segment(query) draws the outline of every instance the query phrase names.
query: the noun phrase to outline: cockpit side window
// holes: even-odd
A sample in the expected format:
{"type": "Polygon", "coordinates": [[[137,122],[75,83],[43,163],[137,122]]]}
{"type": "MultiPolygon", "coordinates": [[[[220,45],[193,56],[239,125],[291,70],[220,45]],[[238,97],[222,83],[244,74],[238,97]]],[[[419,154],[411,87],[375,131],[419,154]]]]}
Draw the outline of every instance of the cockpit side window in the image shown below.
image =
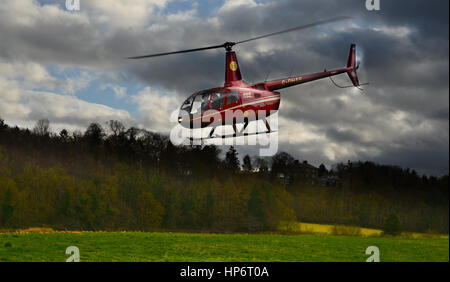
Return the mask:
{"type": "Polygon", "coordinates": [[[260,83],[262,84],[258,84],[254,86],[256,89],[265,90],[265,88],[264,84],[260,83]]]}
{"type": "Polygon", "coordinates": [[[196,95],[194,98],[193,105],[192,103],[192,108],[190,113],[193,114],[197,113],[200,107],[201,107],[202,101],[202,95],[196,95]]]}
{"type": "Polygon", "coordinates": [[[224,106],[225,96],[225,91],[220,91],[212,94],[211,103],[210,109],[218,109],[223,107],[224,106]]]}
{"type": "Polygon", "coordinates": [[[202,112],[206,111],[207,108],[209,104],[210,99],[210,95],[209,92],[202,94],[202,107],[201,105],[202,112]]]}
{"type": "Polygon", "coordinates": [[[238,93],[238,91],[234,91],[232,90],[228,92],[227,105],[228,105],[238,102],[239,98],[238,93]]]}
{"type": "Polygon", "coordinates": [[[200,110],[203,112],[205,111],[209,103],[209,92],[201,92],[195,96],[191,112],[191,114],[195,114],[196,113],[200,110]]]}
{"type": "Polygon", "coordinates": [[[203,113],[205,111],[209,103],[209,91],[202,91],[195,95],[194,100],[192,105],[191,114],[194,114],[200,111],[200,109],[203,113]]]}

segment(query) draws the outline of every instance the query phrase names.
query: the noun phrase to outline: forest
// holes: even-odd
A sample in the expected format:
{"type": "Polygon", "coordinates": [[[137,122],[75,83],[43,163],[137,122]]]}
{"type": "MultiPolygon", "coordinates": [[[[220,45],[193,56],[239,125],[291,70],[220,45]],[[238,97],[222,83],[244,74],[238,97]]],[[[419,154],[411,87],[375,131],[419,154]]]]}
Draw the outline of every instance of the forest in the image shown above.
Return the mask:
{"type": "Polygon", "coordinates": [[[242,164],[234,147],[225,152],[214,146],[173,146],[167,136],[134,127],[126,128],[120,121],[111,121],[104,125],[93,123],[83,132],[62,130],[58,133],[51,132],[48,119],[38,120],[32,130],[9,126],[0,118],[0,229],[13,229],[33,227],[50,227],[57,230],[154,231],[233,232],[263,232],[276,231],[280,223],[294,221],[318,223],[354,225],[364,227],[383,228],[388,217],[393,215],[399,220],[402,230],[418,232],[449,233],[449,206],[448,175],[439,177],[420,175],[414,170],[364,161],[351,161],[336,164],[329,170],[321,164],[316,178],[331,175],[339,181],[334,186],[325,186],[301,171],[301,162],[283,151],[270,158],[244,156],[242,164]]]}

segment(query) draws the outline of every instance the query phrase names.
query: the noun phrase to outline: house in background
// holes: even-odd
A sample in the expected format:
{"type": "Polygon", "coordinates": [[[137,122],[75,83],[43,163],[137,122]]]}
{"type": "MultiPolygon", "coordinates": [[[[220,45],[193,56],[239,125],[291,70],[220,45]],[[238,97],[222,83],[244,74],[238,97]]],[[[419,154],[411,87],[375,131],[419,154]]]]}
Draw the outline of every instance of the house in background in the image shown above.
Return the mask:
{"type": "Polygon", "coordinates": [[[318,185],[320,181],[319,174],[319,169],[316,167],[310,164],[306,161],[301,162],[296,160],[283,172],[278,172],[277,176],[280,182],[284,185],[289,185],[293,183],[293,182],[297,183],[301,183],[313,185],[318,185]]]}

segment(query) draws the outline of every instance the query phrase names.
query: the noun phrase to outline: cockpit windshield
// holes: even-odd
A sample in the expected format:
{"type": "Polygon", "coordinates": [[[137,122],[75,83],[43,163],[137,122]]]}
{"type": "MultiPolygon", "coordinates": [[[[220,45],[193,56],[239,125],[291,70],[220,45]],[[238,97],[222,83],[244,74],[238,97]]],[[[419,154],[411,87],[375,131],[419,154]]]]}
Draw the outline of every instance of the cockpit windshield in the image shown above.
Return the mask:
{"type": "Polygon", "coordinates": [[[205,90],[193,94],[184,102],[181,108],[181,110],[183,110],[191,114],[194,114],[205,111],[209,103],[210,94],[209,90],[205,90]]]}
{"type": "Polygon", "coordinates": [[[188,111],[189,113],[192,103],[192,96],[190,97],[186,100],[185,101],[182,106],[181,109],[181,110],[188,111]]]}

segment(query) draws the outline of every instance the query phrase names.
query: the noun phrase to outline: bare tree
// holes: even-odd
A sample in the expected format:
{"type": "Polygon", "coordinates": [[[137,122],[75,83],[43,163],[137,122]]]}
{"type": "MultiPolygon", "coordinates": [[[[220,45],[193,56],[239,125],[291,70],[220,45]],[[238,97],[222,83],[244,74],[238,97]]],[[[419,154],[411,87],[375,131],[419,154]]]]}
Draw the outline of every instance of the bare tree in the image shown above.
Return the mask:
{"type": "Polygon", "coordinates": [[[4,129],[8,127],[4,122],[4,120],[0,118],[0,129],[4,129]]]}
{"type": "Polygon", "coordinates": [[[263,173],[267,173],[269,170],[269,163],[267,159],[266,158],[262,158],[257,156],[254,156],[253,159],[252,164],[253,162],[253,166],[258,172],[263,173]]]}
{"type": "Polygon", "coordinates": [[[48,119],[39,119],[36,123],[33,129],[33,132],[38,135],[44,136],[49,134],[50,123],[48,119]]]}
{"type": "Polygon", "coordinates": [[[110,129],[114,136],[117,136],[125,131],[125,127],[124,126],[120,121],[114,120],[110,120],[108,123],[110,129]]]}

